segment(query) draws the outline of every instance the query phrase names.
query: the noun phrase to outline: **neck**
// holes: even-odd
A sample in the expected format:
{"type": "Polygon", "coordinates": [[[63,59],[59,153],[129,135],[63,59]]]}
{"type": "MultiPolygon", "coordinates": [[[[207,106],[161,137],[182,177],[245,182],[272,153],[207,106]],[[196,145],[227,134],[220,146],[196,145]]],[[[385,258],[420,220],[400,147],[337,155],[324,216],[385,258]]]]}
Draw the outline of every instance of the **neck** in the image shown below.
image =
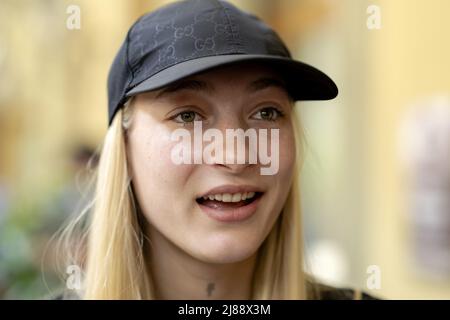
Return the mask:
{"type": "Polygon", "coordinates": [[[198,260],[182,250],[172,243],[152,227],[148,232],[150,242],[149,251],[150,249],[149,270],[152,276],[155,292],[156,299],[170,300],[187,299],[213,299],[230,300],[239,299],[246,300],[251,298],[252,290],[252,280],[256,259],[256,253],[248,259],[239,262],[222,264],[218,263],[210,263],[198,260]]]}

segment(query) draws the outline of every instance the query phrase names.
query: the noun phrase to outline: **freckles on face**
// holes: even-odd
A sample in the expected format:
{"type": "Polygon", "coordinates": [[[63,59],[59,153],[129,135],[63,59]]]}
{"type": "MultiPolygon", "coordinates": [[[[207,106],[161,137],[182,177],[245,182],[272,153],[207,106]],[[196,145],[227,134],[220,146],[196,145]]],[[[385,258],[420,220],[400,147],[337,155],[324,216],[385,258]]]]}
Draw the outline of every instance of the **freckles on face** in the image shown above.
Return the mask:
{"type": "Polygon", "coordinates": [[[159,211],[167,216],[176,213],[173,200],[176,195],[183,192],[183,186],[186,180],[193,168],[187,165],[176,165],[172,162],[170,157],[172,148],[177,143],[171,140],[171,136],[172,130],[161,122],[146,110],[136,104],[133,116],[133,123],[132,127],[128,133],[128,152],[133,185],[138,197],[141,208],[145,213],[150,213],[145,216],[153,221],[158,222],[158,217],[152,220],[152,215],[157,215],[159,211]]]}

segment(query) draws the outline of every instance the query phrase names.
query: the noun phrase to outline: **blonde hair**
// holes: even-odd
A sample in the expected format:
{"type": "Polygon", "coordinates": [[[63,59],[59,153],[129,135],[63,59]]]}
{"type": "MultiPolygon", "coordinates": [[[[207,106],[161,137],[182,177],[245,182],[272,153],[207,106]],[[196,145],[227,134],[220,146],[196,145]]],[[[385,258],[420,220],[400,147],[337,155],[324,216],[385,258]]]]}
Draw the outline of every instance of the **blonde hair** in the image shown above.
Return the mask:
{"type": "MultiPolygon", "coordinates": [[[[85,259],[85,277],[79,295],[85,299],[155,299],[151,276],[147,264],[147,255],[148,249],[143,226],[143,218],[135,201],[131,185],[126,152],[126,132],[132,119],[131,102],[117,112],[107,132],[102,149],[96,175],[94,179],[96,184],[95,195],[91,204],[81,213],[89,219],[78,241],[87,245],[87,257],[72,257],[71,262],[85,259]]],[[[303,134],[296,109],[294,106],[292,120],[297,148],[295,174],[286,202],[280,215],[269,234],[259,249],[256,268],[253,277],[252,299],[301,299],[314,298],[315,292],[312,278],[304,272],[302,226],[301,222],[299,173],[303,163],[302,140],[303,134]]],[[[74,223],[64,232],[67,237],[73,233],[74,223]]],[[[79,217],[77,223],[83,220],[79,217]]],[[[66,240],[66,244],[72,244],[66,240]]]]}

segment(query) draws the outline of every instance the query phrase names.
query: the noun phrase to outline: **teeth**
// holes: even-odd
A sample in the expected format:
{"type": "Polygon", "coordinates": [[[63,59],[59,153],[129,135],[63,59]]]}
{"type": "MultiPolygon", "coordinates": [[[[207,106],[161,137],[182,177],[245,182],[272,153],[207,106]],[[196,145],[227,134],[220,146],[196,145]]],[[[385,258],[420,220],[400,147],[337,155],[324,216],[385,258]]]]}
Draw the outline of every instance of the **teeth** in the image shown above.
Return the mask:
{"type": "Polygon", "coordinates": [[[237,202],[253,198],[255,196],[255,192],[245,192],[243,193],[239,193],[229,194],[231,193],[218,194],[203,196],[204,201],[205,200],[214,200],[224,202],[237,202]]]}
{"type": "Polygon", "coordinates": [[[237,202],[241,201],[241,195],[243,194],[237,193],[235,194],[233,194],[232,197],[232,202],[237,202]]]}
{"type": "Polygon", "coordinates": [[[231,202],[232,198],[232,195],[227,193],[226,194],[222,194],[222,201],[225,202],[231,202]]]}

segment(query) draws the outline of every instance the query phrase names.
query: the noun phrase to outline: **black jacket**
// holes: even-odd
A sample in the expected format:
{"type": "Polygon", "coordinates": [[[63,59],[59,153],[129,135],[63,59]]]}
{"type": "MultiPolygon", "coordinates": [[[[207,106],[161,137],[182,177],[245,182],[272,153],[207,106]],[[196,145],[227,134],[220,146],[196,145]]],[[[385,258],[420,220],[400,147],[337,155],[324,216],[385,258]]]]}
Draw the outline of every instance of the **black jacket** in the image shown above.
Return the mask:
{"type": "Polygon", "coordinates": [[[315,283],[307,282],[307,291],[308,299],[317,300],[379,300],[379,298],[375,297],[364,292],[363,291],[349,288],[340,288],[322,284],[320,283],[315,283]]]}

